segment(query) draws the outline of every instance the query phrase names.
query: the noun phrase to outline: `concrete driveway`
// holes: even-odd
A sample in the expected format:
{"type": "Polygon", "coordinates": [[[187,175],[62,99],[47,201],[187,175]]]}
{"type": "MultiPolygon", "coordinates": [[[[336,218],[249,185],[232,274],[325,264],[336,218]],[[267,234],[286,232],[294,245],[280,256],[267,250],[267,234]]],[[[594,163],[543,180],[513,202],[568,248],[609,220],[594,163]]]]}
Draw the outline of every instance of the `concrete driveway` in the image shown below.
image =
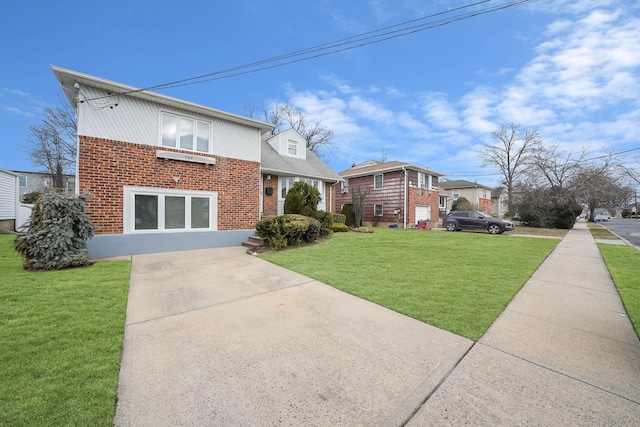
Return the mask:
{"type": "Polygon", "coordinates": [[[403,425],[470,349],[473,342],[337,290],[321,283],[245,254],[241,247],[134,256],[115,426],[202,425],[328,425],[403,425]]]}

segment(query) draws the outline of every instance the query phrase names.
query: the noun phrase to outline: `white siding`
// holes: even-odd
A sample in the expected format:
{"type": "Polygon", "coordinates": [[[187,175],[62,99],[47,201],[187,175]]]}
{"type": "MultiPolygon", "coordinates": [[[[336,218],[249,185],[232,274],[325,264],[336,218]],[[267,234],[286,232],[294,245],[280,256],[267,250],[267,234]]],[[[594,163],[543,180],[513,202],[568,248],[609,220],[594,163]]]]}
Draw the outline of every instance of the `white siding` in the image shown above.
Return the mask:
{"type": "Polygon", "coordinates": [[[14,175],[1,170],[0,171],[0,220],[12,219],[16,219],[16,212],[18,188],[18,177],[14,175]]]}
{"type": "MultiPolygon", "coordinates": [[[[161,111],[173,113],[204,120],[212,123],[213,134],[211,154],[225,157],[260,162],[260,133],[259,129],[212,117],[127,96],[122,95],[117,97],[89,100],[79,104],[81,109],[78,127],[78,134],[88,136],[155,146],[159,146],[160,136],[160,121],[161,111]]],[[[84,86],[81,99],[86,98],[99,98],[107,95],[106,91],[84,86]]]]}

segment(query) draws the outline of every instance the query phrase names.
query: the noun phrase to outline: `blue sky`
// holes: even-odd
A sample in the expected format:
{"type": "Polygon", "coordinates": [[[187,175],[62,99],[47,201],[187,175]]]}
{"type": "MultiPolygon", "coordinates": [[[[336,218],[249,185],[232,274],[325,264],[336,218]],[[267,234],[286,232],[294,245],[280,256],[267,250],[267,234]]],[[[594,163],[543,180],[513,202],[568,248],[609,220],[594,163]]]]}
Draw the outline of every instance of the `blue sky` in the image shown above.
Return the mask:
{"type": "MultiPolygon", "coordinates": [[[[477,149],[491,139],[490,135],[500,124],[517,123],[537,130],[548,144],[561,144],[567,152],[589,147],[595,156],[606,150],[627,150],[640,147],[640,3],[635,0],[541,0],[328,56],[245,75],[159,91],[163,94],[242,115],[244,103],[290,103],[334,132],[333,144],[323,156],[337,172],[348,168],[353,161],[380,160],[384,150],[388,160],[405,161],[444,173],[449,179],[466,179],[493,186],[500,182],[493,169],[482,168],[477,149]]],[[[234,67],[400,23],[472,3],[466,0],[402,1],[363,0],[265,1],[124,1],[38,1],[4,2],[0,19],[0,126],[3,130],[0,169],[34,170],[25,153],[30,125],[39,123],[43,107],[56,105],[63,94],[49,67],[50,63],[132,86],[146,87],[234,67]]],[[[640,150],[626,153],[625,160],[635,165],[640,161],[640,150]]],[[[511,0],[491,0],[475,9],[507,4],[511,0]]]]}

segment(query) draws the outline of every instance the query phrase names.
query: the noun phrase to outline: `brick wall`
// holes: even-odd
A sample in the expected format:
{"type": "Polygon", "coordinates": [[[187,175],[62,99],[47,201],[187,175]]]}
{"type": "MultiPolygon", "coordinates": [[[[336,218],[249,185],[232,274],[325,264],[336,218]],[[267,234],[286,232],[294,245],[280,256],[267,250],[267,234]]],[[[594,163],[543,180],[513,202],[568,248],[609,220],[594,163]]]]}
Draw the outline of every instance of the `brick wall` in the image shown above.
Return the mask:
{"type": "Polygon", "coordinates": [[[439,191],[428,190],[419,188],[410,188],[409,191],[408,205],[407,220],[407,228],[417,224],[416,214],[415,210],[417,205],[427,206],[431,206],[431,219],[432,227],[438,226],[439,218],[439,191]]]}
{"type": "Polygon", "coordinates": [[[270,175],[271,179],[267,181],[267,177],[266,173],[263,177],[263,185],[264,189],[270,187],[274,190],[271,195],[267,195],[265,190],[263,193],[263,216],[277,216],[278,201],[279,189],[279,177],[274,175],[270,175]]]}
{"type": "MultiPolygon", "coordinates": [[[[87,213],[96,227],[95,234],[116,234],[123,233],[123,186],[137,186],[174,189],[210,191],[218,193],[218,230],[252,230],[259,219],[259,181],[260,167],[259,163],[215,156],[217,164],[209,165],[166,159],[157,159],[155,154],[158,147],[84,136],[79,136],[79,169],[78,176],[81,192],[87,191],[93,195],[87,206],[87,213]],[[174,175],[180,178],[176,184],[173,179],[174,175]]],[[[184,151],[161,147],[165,150],[180,152],[184,151]]]]}

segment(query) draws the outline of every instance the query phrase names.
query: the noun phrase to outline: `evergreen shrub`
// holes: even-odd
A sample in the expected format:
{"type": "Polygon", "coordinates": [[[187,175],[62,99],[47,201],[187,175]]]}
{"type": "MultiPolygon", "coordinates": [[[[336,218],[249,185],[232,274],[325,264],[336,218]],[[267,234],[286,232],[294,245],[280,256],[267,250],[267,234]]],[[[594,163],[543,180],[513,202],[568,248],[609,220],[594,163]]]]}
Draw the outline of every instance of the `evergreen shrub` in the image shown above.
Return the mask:
{"type": "Polygon", "coordinates": [[[86,242],[93,237],[94,232],[92,224],[84,212],[85,204],[89,198],[88,194],[70,196],[54,192],[44,193],[36,202],[27,224],[25,234],[18,237],[14,244],[15,248],[23,257],[23,267],[28,270],[57,270],[66,268],[86,266],[91,264],[86,242]]]}

